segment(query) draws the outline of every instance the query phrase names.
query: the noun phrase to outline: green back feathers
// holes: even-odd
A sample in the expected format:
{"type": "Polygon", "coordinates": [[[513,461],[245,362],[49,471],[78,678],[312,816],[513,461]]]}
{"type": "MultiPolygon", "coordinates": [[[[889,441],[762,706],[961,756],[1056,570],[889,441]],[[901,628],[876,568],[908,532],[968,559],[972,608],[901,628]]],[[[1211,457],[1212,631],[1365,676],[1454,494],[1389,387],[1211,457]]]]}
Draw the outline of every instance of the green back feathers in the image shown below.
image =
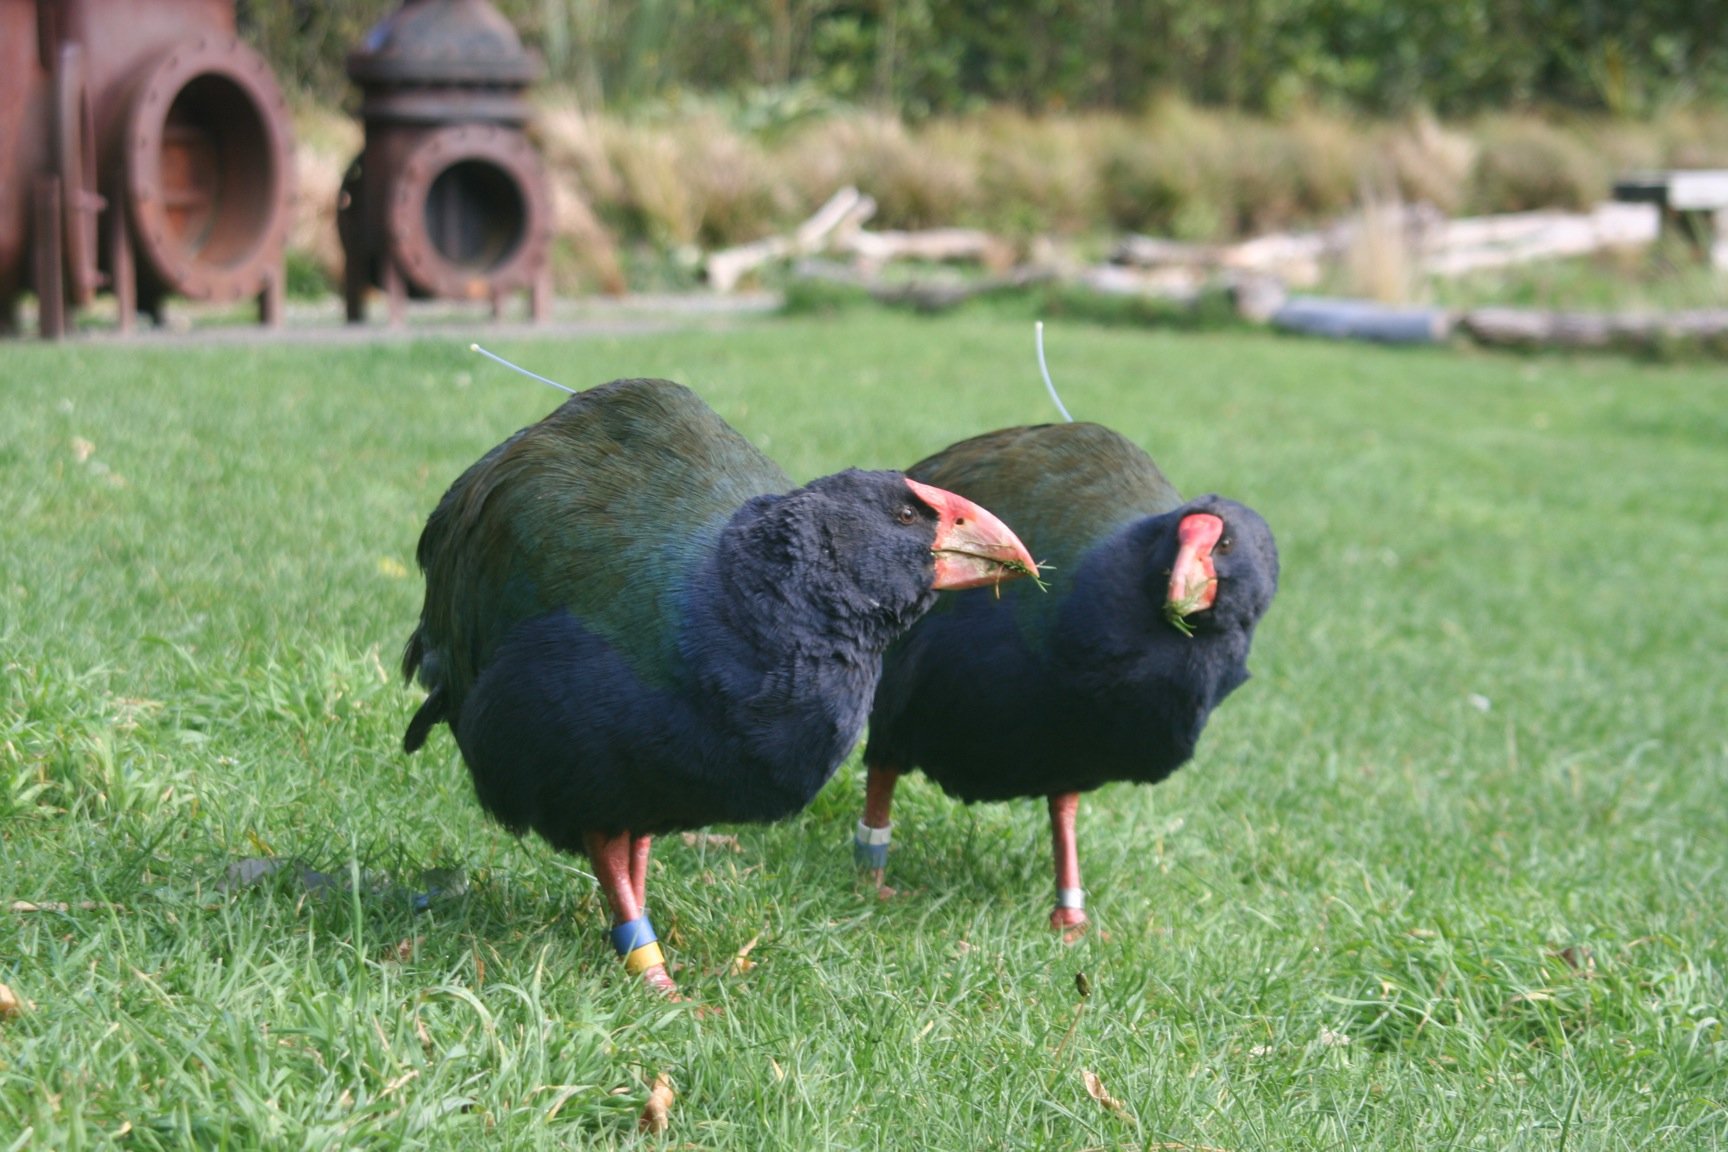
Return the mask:
{"type": "Polygon", "coordinates": [[[791,488],[785,474],[686,388],[665,380],[620,380],[577,394],[539,423],[522,430],[474,464],[451,486],[426,525],[417,554],[427,582],[422,631],[428,648],[441,652],[447,689],[457,707],[493,649],[517,623],[565,606],[618,649],[645,680],[664,685],[675,667],[679,591],[736,510],[751,498],[791,488]]]}
{"type": "Polygon", "coordinates": [[[1104,426],[1086,422],[1006,428],[961,441],[909,468],[912,478],[956,492],[994,512],[1020,537],[1040,565],[1051,565],[1044,575],[1051,593],[1042,595],[1031,581],[1018,581],[1001,588],[1003,597],[1013,597],[1026,623],[1054,609],[1083,556],[1092,546],[1130,522],[1179,507],[1182,499],[1144,449],[1104,426]]]}

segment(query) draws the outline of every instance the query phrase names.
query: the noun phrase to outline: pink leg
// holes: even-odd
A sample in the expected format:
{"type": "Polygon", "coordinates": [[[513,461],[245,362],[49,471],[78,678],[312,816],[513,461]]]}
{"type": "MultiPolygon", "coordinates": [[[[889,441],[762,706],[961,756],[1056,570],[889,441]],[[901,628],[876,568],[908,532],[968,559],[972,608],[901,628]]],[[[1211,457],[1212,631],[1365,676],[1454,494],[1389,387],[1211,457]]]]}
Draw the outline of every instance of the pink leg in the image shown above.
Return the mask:
{"type": "MultiPolygon", "coordinates": [[[[898,780],[902,774],[899,770],[886,767],[868,766],[865,804],[862,822],[869,829],[888,829],[891,824],[890,816],[893,797],[898,780]]],[[[880,889],[884,879],[887,845],[883,843],[870,861],[871,849],[860,847],[860,855],[871,872],[873,881],[880,889]]]]}
{"type": "Polygon", "coordinates": [[[630,879],[639,908],[646,908],[645,888],[648,863],[651,847],[652,837],[645,835],[632,838],[630,845],[630,879]]]}
{"type": "Polygon", "coordinates": [[[877,828],[889,826],[893,796],[898,780],[902,774],[898,769],[872,766],[868,770],[864,817],[864,822],[868,827],[877,828]]]}
{"type": "MultiPolygon", "coordinates": [[[[615,926],[634,920],[641,915],[642,902],[632,875],[633,841],[628,832],[610,836],[593,833],[585,834],[585,846],[601,888],[609,904],[615,926]]],[[[641,972],[642,979],[652,988],[672,998],[678,998],[677,987],[662,964],[657,964],[641,972]]],[[[645,864],[646,851],[642,855],[645,864]]]]}
{"type": "Polygon", "coordinates": [[[1063,931],[1065,939],[1072,942],[1085,931],[1088,921],[1083,907],[1066,906],[1079,899],[1082,892],[1075,825],[1079,804],[1078,792],[1049,796],[1048,805],[1052,828],[1052,840],[1058,903],[1050,918],[1052,928],[1063,931]]]}

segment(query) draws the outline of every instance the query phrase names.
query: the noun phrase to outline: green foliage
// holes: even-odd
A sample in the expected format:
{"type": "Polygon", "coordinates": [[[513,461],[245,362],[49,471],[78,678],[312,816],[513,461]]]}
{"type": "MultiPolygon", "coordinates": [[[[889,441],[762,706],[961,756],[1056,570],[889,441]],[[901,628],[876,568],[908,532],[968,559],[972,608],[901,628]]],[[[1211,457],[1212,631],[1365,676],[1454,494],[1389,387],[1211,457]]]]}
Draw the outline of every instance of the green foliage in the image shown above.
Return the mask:
{"type": "MultiPolygon", "coordinates": [[[[1721,654],[1728,646],[1728,507],[1720,497],[1728,402],[1720,368],[1349,346],[1248,333],[1148,331],[1061,322],[1046,328],[1050,367],[1071,410],[1142,443],[1184,492],[1221,491],[1257,507],[1279,535],[1284,585],[1256,640],[1252,680],[1216,714],[1196,761],[1156,788],[1107,787],[1083,802],[1080,849],[1097,932],[1070,948],[1048,933],[1048,828],[1042,804],[959,806],[917,777],[900,787],[888,900],[855,880],[848,844],[863,792],[854,760],[800,819],[715,840],[657,842],[651,880],[656,922],[695,1006],[659,1003],[629,981],[603,940],[604,908],[581,864],[487,825],[446,736],[411,761],[397,743],[417,698],[389,674],[420,601],[409,567],[423,518],[458,470],[561,397],[471,356],[466,341],[190,346],[16,343],[0,370],[0,977],[21,1007],[0,1021],[0,1134],[18,1148],[889,1148],[1060,1148],[1689,1149],[1727,1146],[1728,1003],[1728,753],[1721,654]],[[249,887],[226,882],[230,864],[259,855],[362,881],[311,892],[291,868],[249,887]],[[462,868],[468,891],[416,914],[402,889],[434,866],[462,868]],[[640,1137],[636,1117],[658,1072],[680,1090],[665,1137],[640,1137]],[[1082,1072],[1099,1077],[1120,1111],[1089,1097],[1082,1072]]],[[[840,467],[903,465],[979,430],[1051,419],[1025,321],[991,305],[942,321],[871,311],[642,338],[513,336],[496,350],[576,386],[630,374],[682,379],[799,480],[840,467]]]]}
{"type": "MultiPolygon", "coordinates": [[[[920,116],[1005,104],[1036,112],[1083,108],[1139,109],[1172,92],[1198,103],[1282,114],[1304,103],[1338,104],[1378,115],[1428,107],[1453,115],[1537,103],[1642,116],[1677,101],[1728,94],[1728,28],[1710,0],[1648,0],[1635,4],[1556,4],[1542,0],[1231,0],[1213,4],[1150,0],[1108,4],[1071,0],[1003,4],[989,0],[884,0],[868,5],[803,0],[494,0],[544,57],[552,79],[571,85],[591,107],[635,104],[681,90],[716,92],[809,85],[830,96],[920,116]]],[[[240,0],[240,22],[286,78],[332,101],[345,90],[341,62],[371,24],[393,6],[386,0],[277,4],[240,0]]]]}
{"type": "Polygon", "coordinates": [[[330,275],[315,257],[303,250],[291,249],[286,253],[285,266],[285,289],[289,298],[306,299],[319,299],[337,288],[330,275]]]}

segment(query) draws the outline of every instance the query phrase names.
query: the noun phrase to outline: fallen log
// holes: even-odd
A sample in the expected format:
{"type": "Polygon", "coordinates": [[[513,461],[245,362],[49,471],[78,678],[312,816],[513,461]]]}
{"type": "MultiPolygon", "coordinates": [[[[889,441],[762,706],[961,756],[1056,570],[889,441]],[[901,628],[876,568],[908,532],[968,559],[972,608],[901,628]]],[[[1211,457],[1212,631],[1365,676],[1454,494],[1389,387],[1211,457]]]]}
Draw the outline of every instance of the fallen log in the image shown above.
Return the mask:
{"type": "Polygon", "coordinates": [[[1199,266],[1170,266],[1147,269],[1108,264],[1082,269],[1072,277],[1074,283],[1105,295],[1139,296],[1186,301],[1191,301],[1198,297],[1210,278],[1206,270],[1199,266]]]}
{"type": "MultiPolygon", "coordinates": [[[[1387,206],[1377,211],[1394,213],[1397,231],[1424,274],[1447,277],[1479,270],[1584,254],[1608,248],[1645,246],[1656,239],[1660,219],[1652,206],[1606,202],[1587,213],[1525,212],[1446,221],[1427,205],[1387,206]]],[[[1112,254],[1111,263],[1144,269],[1209,268],[1275,275],[1295,286],[1317,284],[1326,266],[1340,261],[1357,241],[1363,226],[1358,214],[1319,231],[1272,233],[1234,244],[1197,244],[1139,235],[1123,238],[1112,254]]]]}
{"type": "Polygon", "coordinates": [[[914,260],[932,263],[960,263],[975,262],[997,271],[1013,266],[1014,252],[1012,245],[988,232],[966,228],[939,228],[919,231],[892,231],[870,232],[856,230],[834,240],[833,250],[855,256],[863,265],[877,267],[895,260],[914,260]]]}
{"type": "Polygon", "coordinates": [[[1635,313],[1561,312],[1503,308],[1481,308],[1466,312],[1460,325],[1476,341],[1488,346],[1528,348],[1596,349],[1614,347],[1646,350],[1666,341],[1703,343],[1728,340],[1728,310],[1694,310],[1670,313],[1635,313]]]}
{"type": "Polygon", "coordinates": [[[927,276],[907,280],[885,281],[873,270],[855,268],[825,260],[802,260],[794,270],[795,278],[841,285],[861,290],[880,303],[911,308],[921,312],[934,313],[948,310],[974,297],[1000,291],[1019,289],[1059,278],[1057,270],[1045,265],[1020,265],[1005,274],[968,278],[952,274],[927,276]]]}
{"type": "Polygon", "coordinates": [[[1260,275],[1275,275],[1291,284],[1312,285],[1320,280],[1323,262],[1340,256],[1348,245],[1348,232],[1341,228],[1325,232],[1273,233],[1236,244],[1222,245],[1192,244],[1146,236],[1128,236],[1120,242],[1110,258],[1112,264],[1144,269],[1221,269],[1260,275]]]}
{"type": "Polygon", "coordinates": [[[1423,273],[1450,278],[1476,271],[1587,254],[1609,248],[1643,247],[1658,237],[1659,215],[1648,205],[1603,203],[1590,213],[1533,212],[1453,221],[1440,225],[1423,247],[1419,268],[1423,273]]]}
{"type": "Polygon", "coordinates": [[[876,205],[873,199],[848,186],[838,191],[814,215],[791,234],[767,237],[753,243],[712,253],[705,262],[705,273],[710,286],[721,292],[731,292],[748,272],[774,261],[820,252],[834,240],[858,229],[875,211],[876,205]]]}
{"type": "Polygon", "coordinates": [[[1219,265],[1221,248],[1217,245],[1192,243],[1136,234],[1122,238],[1110,259],[1113,264],[1144,268],[1184,267],[1207,268],[1219,265]]]}

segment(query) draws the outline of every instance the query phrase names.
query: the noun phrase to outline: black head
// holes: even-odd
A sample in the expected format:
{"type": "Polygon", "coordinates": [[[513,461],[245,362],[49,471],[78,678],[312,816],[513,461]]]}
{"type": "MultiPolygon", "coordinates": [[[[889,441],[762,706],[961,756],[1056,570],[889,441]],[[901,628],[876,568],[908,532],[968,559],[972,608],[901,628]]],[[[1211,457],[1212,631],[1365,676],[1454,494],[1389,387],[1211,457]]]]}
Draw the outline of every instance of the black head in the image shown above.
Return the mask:
{"type": "Polygon", "coordinates": [[[934,600],[935,548],[940,512],[916,496],[899,472],[852,470],[816,479],[787,497],[788,509],[796,509],[799,520],[817,551],[813,559],[868,606],[920,613],[934,600]]]}
{"type": "Polygon", "coordinates": [[[899,472],[849,470],[816,480],[784,497],[775,518],[811,578],[839,597],[836,607],[856,614],[879,615],[904,627],[930,606],[935,591],[976,587],[1037,572],[1031,556],[1012,532],[987,510],[951,492],[912,481],[899,472]]]}
{"type": "Polygon", "coordinates": [[[1166,618],[1177,631],[1251,631],[1267,610],[1276,591],[1279,569],[1277,550],[1270,529],[1258,513],[1240,503],[1209,494],[1191,501],[1159,518],[1157,557],[1148,567],[1146,593],[1164,604],[1166,618]]]}

